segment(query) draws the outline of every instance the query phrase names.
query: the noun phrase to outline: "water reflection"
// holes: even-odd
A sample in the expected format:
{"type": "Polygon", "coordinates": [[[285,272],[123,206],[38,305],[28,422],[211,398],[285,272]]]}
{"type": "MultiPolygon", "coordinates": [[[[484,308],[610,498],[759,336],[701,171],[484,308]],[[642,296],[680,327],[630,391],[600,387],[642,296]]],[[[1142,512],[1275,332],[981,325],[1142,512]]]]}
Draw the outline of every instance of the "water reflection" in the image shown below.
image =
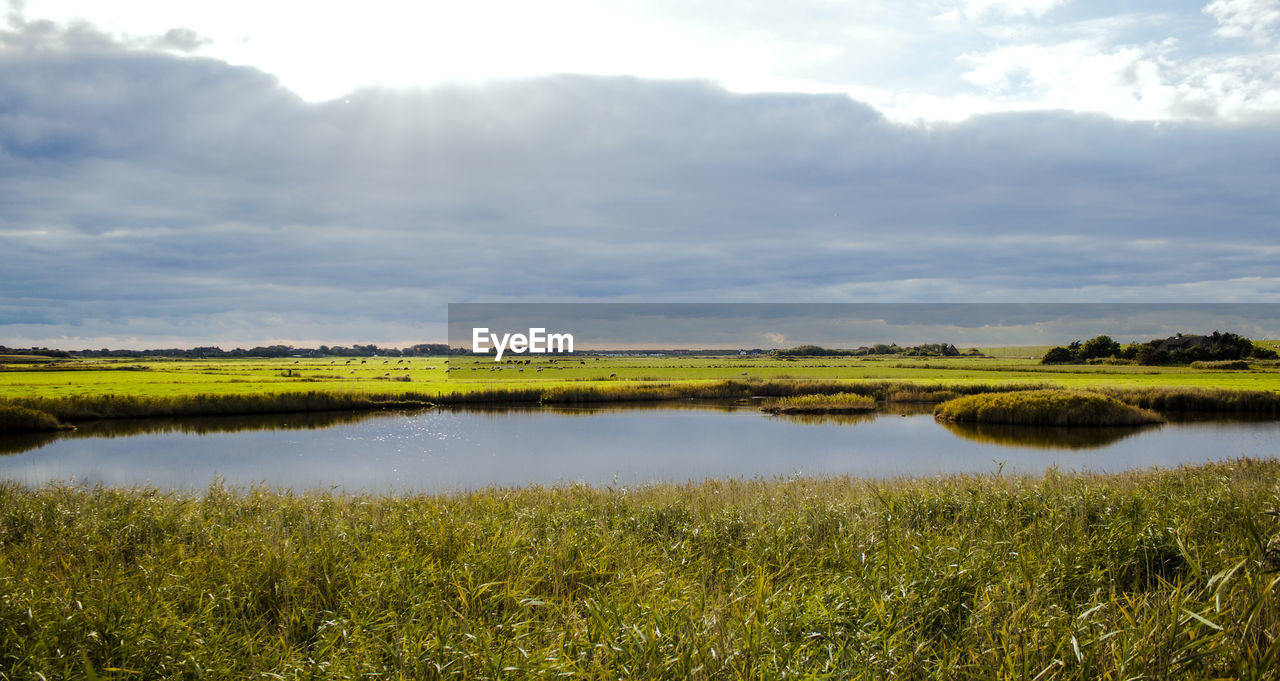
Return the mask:
{"type": "Polygon", "coordinates": [[[862,412],[860,413],[785,413],[767,414],[766,418],[792,423],[808,425],[835,425],[852,426],[873,421],[879,416],[874,412],[862,412]]]}
{"type": "Polygon", "coordinates": [[[425,410],[399,410],[395,411],[343,411],[177,418],[155,418],[121,419],[79,422],[75,430],[45,433],[0,435],[0,454],[17,454],[40,448],[60,439],[91,438],[113,438],[174,433],[197,435],[251,431],[301,430],[315,430],[408,414],[413,415],[425,410]]]}
{"type": "Polygon", "coordinates": [[[1106,471],[1195,463],[1237,456],[1275,456],[1280,449],[1280,420],[1173,421],[1157,428],[1128,430],[1120,437],[1101,429],[1053,429],[1051,434],[1043,429],[971,428],[964,432],[935,423],[927,405],[887,405],[878,414],[783,417],[762,415],[753,403],[661,403],[428,409],[420,412],[345,412],[170,420],[159,419],[89,423],[72,433],[3,438],[6,451],[29,450],[0,458],[0,478],[32,485],[71,480],[122,486],[147,485],[173,489],[204,489],[216,475],[231,484],[311,489],[336,487],[347,490],[437,492],[485,487],[578,482],[601,485],[700,480],[707,478],[836,475],[878,478],[996,471],[1036,473],[1050,466],[1106,471]]]}
{"type": "Polygon", "coordinates": [[[29,433],[0,435],[0,455],[17,454],[39,448],[56,440],[67,433],[63,432],[49,432],[47,433],[29,433]]]}
{"type": "Polygon", "coordinates": [[[1160,426],[1098,427],[1050,427],[1004,424],[966,423],[939,421],[940,425],[959,437],[976,442],[1004,446],[1078,450],[1101,448],[1160,426]]]}
{"type": "Polygon", "coordinates": [[[163,433],[182,433],[199,435],[247,431],[280,430],[312,430],[329,428],[340,425],[421,413],[426,410],[407,410],[385,411],[371,410],[354,412],[340,411],[176,418],[119,419],[89,422],[78,425],[76,430],[64,433],[68,437],[101,437],[110,438],[163,433]]]}
{"type": "Polygon", "coordinates": [[[877,405],[877,410],[873,412],[835,413],[773,413],[765,414],[766,418],[803,425],[818,426],[818,425],[853,426],[862,423],[867,423],[886,416],[916,416],[933,413],[934,405],[926,403],[910,402],[882,402],[877,405]]]}
{"type": "MultiPolygon", "coordinates": [[[[62,438],[112,438],[173,433],[201,435],[255,431],[294,430],[316,430],[385,419],[419,415],[429,410],[424,409],[338,411],[172,418],[120,419],[80,422],[75,430],[46,433],[0,435],[0,454],[17,454],[40,448],[62,438]]],[[[435,411],[470,414],[496,421],[514,414],[553,414],[559,416],[584,417],[626,411],[690,410],[727,412],[743,407],[728,401],[689,401],[645,401],[616,403],[548,405],[531,404],[519,405],[446,405],[435,407],[435,411]]]]}
{"type": "Polygon", "coordinates": [[[559,416],[592,416],[611,413],[645,411],[703,411],[726,412],[742,409],[742,405],[736,402],[724,400],[687,400],[642,401],[597,403],[588,402],[572,404],[541,404],[535,403],[510,405],[462,404],[436,406],[435,410],[443,412],[499,416],[515,414],[551,414],[559,416]]]}

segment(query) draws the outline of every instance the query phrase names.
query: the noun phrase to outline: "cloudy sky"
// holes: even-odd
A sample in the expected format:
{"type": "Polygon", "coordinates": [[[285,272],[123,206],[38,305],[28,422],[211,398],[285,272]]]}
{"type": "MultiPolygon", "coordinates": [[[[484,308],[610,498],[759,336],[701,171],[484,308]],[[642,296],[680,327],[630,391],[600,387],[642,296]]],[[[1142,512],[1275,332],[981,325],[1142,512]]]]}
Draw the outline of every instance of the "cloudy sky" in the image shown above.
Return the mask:
{"type": "Polygon", "coordinates": [[[1141,0],[803,0],[789,3],[645,2],[298,3],[34,0],[8,3],[0,28],[0,344],[73,348],[364,342],[400,344],[444,339],[445,303],[517,301],[765,302],[1280,302],[1280,0],[1149,1],[1141,0]]]}

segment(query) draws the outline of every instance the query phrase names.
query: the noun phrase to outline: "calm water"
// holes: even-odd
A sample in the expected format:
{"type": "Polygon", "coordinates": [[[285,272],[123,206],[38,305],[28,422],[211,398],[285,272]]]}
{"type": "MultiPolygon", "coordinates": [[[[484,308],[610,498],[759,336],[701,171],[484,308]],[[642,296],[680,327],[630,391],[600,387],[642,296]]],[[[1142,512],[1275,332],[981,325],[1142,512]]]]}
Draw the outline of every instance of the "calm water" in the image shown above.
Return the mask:
{"type": "Polygon", "coordinates": [[[578,409],[433,410],[415,413],[301,415],[117,422],[89,425],[70,435],[0,440],[0,477],[34,485],[57,480],[199,490],[218,477],[233,485],[261,484],[298,489],[332,488],[350,491],[446,491],[484,487],[578,482],[625,485],[706,478],[843,474],[867,477],[992,472],[1003,462],[1005,472],[1037,472],[1054,465],[1064,470],[1114,471],[1201,462],[1239,456],[1272,457],[1280,453],[1280,420],[1187,421],[1136,429],[1052,429],[1021,427],[962,427],[936,423],[928,413],[905,412],[838,418],[793,418],[766,416],[749,407],[680,404],[578,409]]]}

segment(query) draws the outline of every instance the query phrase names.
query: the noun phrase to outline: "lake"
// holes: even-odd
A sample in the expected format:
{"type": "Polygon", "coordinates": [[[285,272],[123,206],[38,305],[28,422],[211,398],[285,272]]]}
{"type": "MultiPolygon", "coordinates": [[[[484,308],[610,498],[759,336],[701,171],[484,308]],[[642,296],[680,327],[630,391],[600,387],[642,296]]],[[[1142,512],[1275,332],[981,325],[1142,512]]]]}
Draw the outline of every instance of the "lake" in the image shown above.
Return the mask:
{"type": "Polygon", "coordinates": [[[662,481],[681,482],[711,478],[846,475],[871,478],[967,473],[1037,473],[1049,468],[1110,472],[1248,456],[1273,458],[1280,450],[1280,420],[1179,417],[1166,425],[1137,428],[1064,429],[1017,426],[962,426],[935,422],[928,407],[894,407],[876,414],[840,417],[765,416],[751,406],[683,402],[578,408],[538,407],[280,415],[99,422],[67,434],[0,438],[0,477],[31,485],[68,481],[115,486],[151,485],[163,489],[202,489],[218,478],[233,486],[380,492],[444,492],[495,486],[577,483],[623,486],[662,481]]]}

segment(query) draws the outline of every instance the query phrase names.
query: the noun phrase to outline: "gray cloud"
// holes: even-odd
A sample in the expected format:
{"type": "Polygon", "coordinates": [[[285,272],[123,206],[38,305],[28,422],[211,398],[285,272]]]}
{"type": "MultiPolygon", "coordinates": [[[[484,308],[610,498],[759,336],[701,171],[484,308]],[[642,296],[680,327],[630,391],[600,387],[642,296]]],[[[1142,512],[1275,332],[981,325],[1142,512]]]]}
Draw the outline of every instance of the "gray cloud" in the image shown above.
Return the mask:
{"type": "Polygon", "coordinates": [[[191,29],[178,27],[170,29],[152,43],[154,49],[167,50],[173,50],[181,52],[193,52],[212,42],[191,29]]]}
{"type": "Polygon", "coordinates": [[[123,47],[91,29],[25,22],[0,35],[0,342],[98,345],[101,338],[227,343],[287,339],[398,342],[444,338],[443,303],[486,300],[799,301],[1277,301],[1280,288],[1274,227],[1280,134],[1274,126],[1153,125],[1062,113],[1002,114],[926,129],[896,126],[863,104],[835,95],[734,95],[706,82],[563,76],[416,90],[365,89],[326,103],[307,104],[259,70],[123,47]]]}

